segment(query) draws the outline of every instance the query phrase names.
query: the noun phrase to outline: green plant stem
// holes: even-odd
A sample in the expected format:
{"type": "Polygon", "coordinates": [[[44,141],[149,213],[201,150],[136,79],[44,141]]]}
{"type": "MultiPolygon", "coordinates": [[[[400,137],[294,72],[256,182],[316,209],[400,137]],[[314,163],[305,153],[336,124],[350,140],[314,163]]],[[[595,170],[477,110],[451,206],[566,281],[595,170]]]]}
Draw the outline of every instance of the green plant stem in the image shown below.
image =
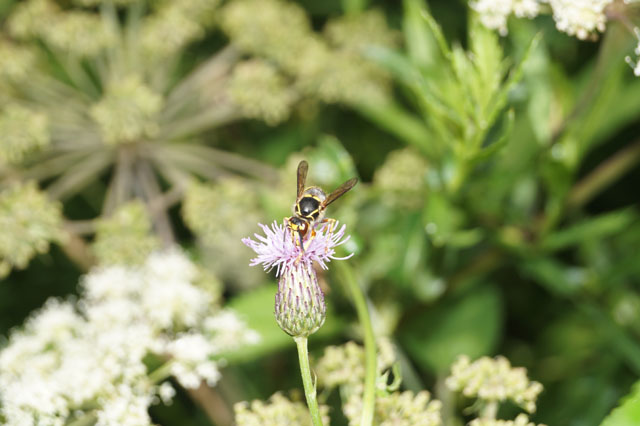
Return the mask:
{"type": "Polygon", "coordinates": [[[365,296],[361,288],[355,278],[353,272],[349,266],[343,262],[337,262],[337,268],[342,278],[343,283],[346,285],[350,292],[355,306],[359,321],[362,327],[365,350],[365,377],[363,401],[363,405],[360,426],[370,426],[373,422],[375,403],[375,388],[377,364],[376,363],[376,349],[375,338],[365,296]]]}
{"type": "Polygon", "coordinates": [[[95,414],[93,413],[87,413],[76,419],[67,425],[68,426],[89,426],[95,423],[97,419],[95,414]]]}
{"type": "Polygon", "coordinates": [[[498,409],[498,405],[497,401],[491,401],[486,403],[486,404],[482,410],[481,414],[481,418],[489,420],[495,420],[496,418],[497,413],[498,409]]]}
{"type": "Polygon", "coordinates": [[[171,374],[172,362],[171,360],[167,360],[164,364],[152,371],[148,376],[151,383],[157,384],[163,381],[168,378],[171,374]]]}
{"type": "Polygon", "coordinates": [[[574,186],[569,195],[567,205],[571,209],[575,209],[581,207],[601,191],[628,171],[640,160],[640,140],[618,152],[601,164],[574,186]]]}
{"type": "Polygon", "coordinates": [[[316,388],[311,376],[311,372],[309,364],[307,344],[307,336],[294,337],[297,347],[300,367],[307,403],[314,426],[323,426],[316,397],[316,388]]]}

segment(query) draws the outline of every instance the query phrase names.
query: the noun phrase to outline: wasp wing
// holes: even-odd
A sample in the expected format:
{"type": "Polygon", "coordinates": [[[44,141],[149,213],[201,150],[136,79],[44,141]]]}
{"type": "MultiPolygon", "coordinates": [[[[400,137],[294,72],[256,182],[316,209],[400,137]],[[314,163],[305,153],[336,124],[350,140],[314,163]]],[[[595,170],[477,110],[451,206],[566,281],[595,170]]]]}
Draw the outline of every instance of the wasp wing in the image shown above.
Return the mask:
{"type": "Polygon", "coordinates": [[[297,170],[297,198],[300,199],[303,193],[305,188],[305,184],[308,170],[308,163],[304,160],[299,163],[297,170]]]}
{"type": "Polygon", "coordinates": [[[355,186],[358,181],[358,178],[353,178],[343,183],[340,187],[339,187],[327,196],[325,200],[322,203],[322,208],[326,208],[330,204],[340,197],[345,193],[355,186]]]}

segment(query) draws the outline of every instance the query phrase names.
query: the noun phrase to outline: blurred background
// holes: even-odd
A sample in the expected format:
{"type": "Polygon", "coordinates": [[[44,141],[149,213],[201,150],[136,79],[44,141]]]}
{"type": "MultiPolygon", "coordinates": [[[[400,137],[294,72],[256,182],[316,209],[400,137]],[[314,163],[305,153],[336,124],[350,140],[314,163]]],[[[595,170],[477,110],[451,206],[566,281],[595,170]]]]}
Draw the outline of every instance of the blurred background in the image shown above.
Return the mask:
{"type": "MultiPolygon", "coordinates": [[[[223,301],[263,337],[260,343],[229,354],[215,393],[215,405],[231,413],[234,402],[267,398],[275,392],[301,388],[294,345],[273,320],[274,275],[248,266],[253,253],[239,241],[259,231],[258,225],[289,217],[295,197],[295,169],[302,158],[310,163],[308,182],[329,191],[356,175],[360,184],[330,207],[327,214],[345,224],[351,237],[342,254],[355,252],[349,263],[370,300],[375,332],[394,342],[405,390],[429,389],[436,398],[447,399],[442,383],[457,356],[503,355],[545,386],[532,420],[551,425],[598,425],[640,375],[640,225],[638,207],[640,199],[640,83],[631,65],[638,39],[632,30],[639,17],[634,5],[616,1],[607,5],[606,30],[593,31],[585,41],[558,30],[551,12],[529,19],[509,18],[507,34],[485,28],[465,1],[286,0],[166,1],[121,0],[5,0],[0,3],[0,327],[3,341],[50,297],[77,297],[79,278],[95,265],[140,264],[154,249],[177,244],[218,280],[223,301]]],[[[362,340],[354,310],[338,275],[330,271],[321,275],[330,308],[325,326],[309,340],[312,355],[319,356],[326,345],[362,340]]],[[[216,420],[188,393],[178,387],[174,403],[150,408],[154,423],[190,425],[226,424],[224,415],[216,420]]],[[[336,409],[331,424],[348,424],[336,409]]],[[[328,405],[340,406],[335,394],[328,405]]]]}

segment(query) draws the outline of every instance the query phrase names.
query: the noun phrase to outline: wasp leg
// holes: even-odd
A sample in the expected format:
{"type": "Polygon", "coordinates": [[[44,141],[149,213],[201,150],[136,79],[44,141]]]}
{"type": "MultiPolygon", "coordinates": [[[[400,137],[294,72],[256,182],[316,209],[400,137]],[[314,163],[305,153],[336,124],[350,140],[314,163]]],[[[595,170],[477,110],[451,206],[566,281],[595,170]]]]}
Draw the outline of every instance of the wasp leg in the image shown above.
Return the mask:
{"type": "Polygon", "coordinates": [[[299,263],[302,257],[305,253],[305,248],[302,233],[298,231],[299,242],[296,241],[296,243],[300,248],[301,251],[297,257],[294,263],[296,265],[299,263]]]}
{"type": "MultiPolygon", "coordinates": [[[[326,229],[327,231],[327,235],[329,239],[333,237],[333,234],[335,230],[336,224],[337,223],[336,219],[330,218],[326,218],[321,221],[323,225],[323,230],[326,229]]],[[[326,251],[329,248],[325,248],[326,251]]]]}

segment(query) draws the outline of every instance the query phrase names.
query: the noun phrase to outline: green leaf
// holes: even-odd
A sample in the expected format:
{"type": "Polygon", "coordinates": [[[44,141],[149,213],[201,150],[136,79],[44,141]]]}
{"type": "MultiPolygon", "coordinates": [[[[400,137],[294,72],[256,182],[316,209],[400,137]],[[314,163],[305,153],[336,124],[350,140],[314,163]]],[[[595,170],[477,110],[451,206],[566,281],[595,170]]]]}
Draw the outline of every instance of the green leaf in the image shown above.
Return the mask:
{"type": "Polygon", "coordinates": [[[471,54],[473,59],[474,70],[472,86],[476,104],[480,106],[479,113],[484,115],[487,111],[485,109],[493,95],[498,91],[504,73],[505,65],[503,61],[503,52],[499,42],[498,37],[495,31],[490,30],[480,23],[477,18],[472,20],[469,34],[471,54]]]}
{"type": "Polygon", "coordinates": [[[421,13],[423,18],[429,27],[444,57],[448,60],[451,56],[451,51],[448,45],[445,37],[443,33],[439,24],[435,20],[431,14],[424,8],[421,13]]]}
{"type": "Polygon", "coordinates": [[[344,11],[348,14],[357,14],[361,12],[366,9],[369,2],[368,0],[343,0],[341,1],[344,11]]]}
{"type": "Polygon", "coordinates": [[[490,106],[487,110],[488,114],[486,118],[486,121],[489,127],[496,120],[497,116],[507,103],[508,95],[511,90],[522,78],[524,71],[524,67],[535,48],[538,44],[542,36],[541,33],[537,33],[532,39],[519,62],[511,71],[509,75],[499,91],[494,97],[490,106]]]}
{"type": "Polygon", "coordinates": [[[365,55],[370,59],[378,63],[388,70],[398,81],[415,90],[418,86],[417,80],[422,78],[419,70],[409,58],[402,53],[396,50],[382,46],[377,46],[373,45],[365,48],[365,55]]]}
{"type": "Polygon", "coordinates": [[[637,426],[640,422],[640,381],[634,384],[630,393],[621,399],[620,403],[604,420],[601,424],[601,426],[637,426]]]}
{"type": "Polygon", "coordinates": [[[453,361],[461,354],[465,354],[474,359],[492,352],[498,340],[500,334],[502,318],[502,302],[500,294],[495,287],[488,285],[481,285],[460,297],[430,309],[424,309],[416,315],[405,321],[400,338],[401,342],[413,359],[429,370],[439,373],[446,372],[453,361]]]}
{"type": "MultiPolygon", "coordinates": [[[[278,285],[267,285],[245,293],[231,300],[227,306],[235,311],[247,323],[248,327],[258,332],[260,336],[260,340],[257,344],[246,346],[237,351],[224,353],[223,357],[230,362],[241,362],[250,361],[287,348],[295,346],[292,338],[279,328],[274,317],[274,300],[278,285]]],[[[317,333],[311,336],[310,340],[335,336],[343,327],[343,323],[333,314],[331,308],[327,306],[327,317],[324,324],[317,333]]]]}
{"type": "Polygon", "coordinates": [[[493,156],[501,150],[509,141],[512,133],[515,116],[513,110],[509,110],[506,116],[502,132],[498,140],[492,143],[475,154],[471,160],[472,164],[477,164],[493,156]]]}
{"type": "Polygon", "coordinates": [[[425,14],[426,6],[424,0],[404,0],[403,28],[404,36],[409,56],[415,63],[422,67],[427,67],[433,64],[436,59],[435,50],[436,49],[435,40],[429,27],[424,19],[423,14],[425,14]]]}
{"type": "Polygon", "coordinates": [[[465,221],[465,217],[464,212],[454,205],[441,193],[432,192],[429,197],[424,209],[422,219],[425,231],[432,240],[434,245],[439,246],[449,243],[455,234],[460,231],[465,221]]]}
{"type": "Polygon", "coordinates": [[[396,103],[389,102],[385,104],[361,104],[357,106],[357,110],[363,115],[373,121],[378,125],[401,139],[408,144],[415,146],[427,155],[431,154],[432,156],[435,149],[434,145],[434,139],[431,132],[424,125],[421,121],[409,113],[396,103]]]}
{"type": "Polygon", "coordinates": [[[530,277],[556,295],[566,296],[578,293],[584,286],[587,277],[586,272],[583,268],[567,266],[550,258],[539,258],[526,261],[520,266],[525,275],[530,277]]]}
{"type": "Polygon", "coordinates": [[[313,166],[310,170],[308,182],[323,187],[327,190],[331,190],[332,188],[357,175],[357,170],[351,156],[336,137],[329,135],[320,136],[316,147],[308,151],[308,159],[313,166]]]}
{"type": "Polygon", "coordinates": [[[630,209],[623,209],[584,220],[567,228],[559,230],[551,234],[543,240],[540,246],[542,249],[552,251],[563,249],[580,243],[586,240],[600,239],[621,232],[633,223],[638,220],[638,216],[634,210],[630,209]]]}

